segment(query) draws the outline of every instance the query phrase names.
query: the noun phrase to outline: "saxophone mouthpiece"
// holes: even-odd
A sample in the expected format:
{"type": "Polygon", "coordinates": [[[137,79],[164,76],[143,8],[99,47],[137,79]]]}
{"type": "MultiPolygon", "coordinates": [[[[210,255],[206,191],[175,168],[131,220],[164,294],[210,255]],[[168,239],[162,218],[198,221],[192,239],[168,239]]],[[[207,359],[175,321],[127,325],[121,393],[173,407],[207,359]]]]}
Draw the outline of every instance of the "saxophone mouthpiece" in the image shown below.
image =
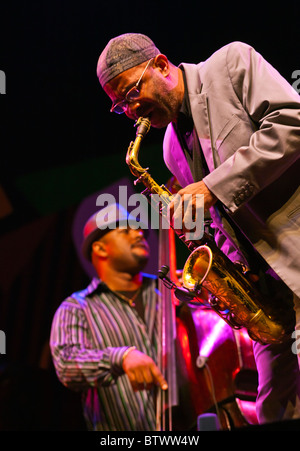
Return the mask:
{"type": "Polygon", "coordinates": [[[137,121],[136,123],[137,129],[136,135],[141,137],[144,138],[144,136],[148,133],[149,129],[150,131],[151,123],[149,119],[150,118],[146,118],[140,117],[137,121]]]}

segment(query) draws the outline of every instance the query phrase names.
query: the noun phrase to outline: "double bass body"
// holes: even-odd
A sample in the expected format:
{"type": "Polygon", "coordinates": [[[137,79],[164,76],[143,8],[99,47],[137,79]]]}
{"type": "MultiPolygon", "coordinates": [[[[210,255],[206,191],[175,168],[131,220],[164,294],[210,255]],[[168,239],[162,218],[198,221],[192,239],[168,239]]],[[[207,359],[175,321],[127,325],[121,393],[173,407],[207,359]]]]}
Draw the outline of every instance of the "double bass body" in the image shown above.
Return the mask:
{"type": "Polygon", "coordinates": [[[257,423],[257,419],[255,411],[255,402],[257,391],[257,373],[252,348],[252,342],[245,329],[234,330],[212,310],[206,307],[183,304],[177,308],[176,319],[176,354],[177,380],[179,396],[179,405],[173,409],[173,430],[196,430],[198,416],[211,411],[217,415],[221,429],[229,430],[257,423]]]}

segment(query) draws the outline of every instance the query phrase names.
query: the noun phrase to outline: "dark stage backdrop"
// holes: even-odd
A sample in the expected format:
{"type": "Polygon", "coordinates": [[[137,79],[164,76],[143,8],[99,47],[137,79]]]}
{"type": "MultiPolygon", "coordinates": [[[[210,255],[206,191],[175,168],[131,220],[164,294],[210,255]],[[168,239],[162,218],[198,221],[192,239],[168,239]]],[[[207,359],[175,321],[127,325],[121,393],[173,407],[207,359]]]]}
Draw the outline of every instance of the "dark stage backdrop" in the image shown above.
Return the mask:
{"type": "MultiPolygon", "coordinates": [[[[196,64],[227,43],[237,40],[253,45],[292,84],[294,71],[300,70],[299,51],[299,6],[297,1],[277,2],[240,2],[233,3],[182,1],[126,2],[118,0],[110,2],[68,0],[20,1],[1,4],[0,25],[0,83],[5,78],[5,94],[0,85],[0,150],[1,154],[0,173],[0,329],[6,337],[5,353],[0,354],[0,430],[69,430],[84,429],[81,413],[79,395],[66,390],[56,379],[49,352],[48,341],[52,317],[60,302],[73,291],[86,287],[89,277],[78,256],[73,237],[74,222],[84,201],[125,179],[130,184],[133,180],[125,163],[126,150],[135,133],[132,123],[127,118],[109,114],[110,102],[100,88],[96,76],[96,66],[99,54],[110,38],[125,32],[141,32],[149,35],[173,63],[188,62],[196,64]]],[[[163,130],[152,130],[145,138],[140,161],[151,168],[151,173],[158,182],[163,183],[171,176],[163,164],[162,149],[163,130]]]]}

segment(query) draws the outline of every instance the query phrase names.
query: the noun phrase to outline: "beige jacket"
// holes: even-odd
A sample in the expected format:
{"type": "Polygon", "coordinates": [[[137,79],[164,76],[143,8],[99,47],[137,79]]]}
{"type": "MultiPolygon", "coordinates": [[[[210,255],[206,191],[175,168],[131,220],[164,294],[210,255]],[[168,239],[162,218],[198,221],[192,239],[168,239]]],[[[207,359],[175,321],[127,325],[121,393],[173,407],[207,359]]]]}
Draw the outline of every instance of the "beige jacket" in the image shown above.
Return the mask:
{"type": "MultiPolygon", "coordinates": [[[[203,180],[208,187],[222,203],[232,218],[257,250],[280,277],[296,294],[300,296],[300,144],[300,97],[287,81],[251,47],[239,42],[234,42],[220,49],[206,61],[197,65],[187,64],[182,65],[185,71],[192,114],[197,133],[210,172],[203,180]]],[[[170,123],[164,137],[164,158],[167,166],[183,187],[194,181],[173,127],[170,123]]],[[[215,208],[210,211],[217,227],[222,232],[218,244],[230,253],[236,245],[233,234],[215,208]]]]}

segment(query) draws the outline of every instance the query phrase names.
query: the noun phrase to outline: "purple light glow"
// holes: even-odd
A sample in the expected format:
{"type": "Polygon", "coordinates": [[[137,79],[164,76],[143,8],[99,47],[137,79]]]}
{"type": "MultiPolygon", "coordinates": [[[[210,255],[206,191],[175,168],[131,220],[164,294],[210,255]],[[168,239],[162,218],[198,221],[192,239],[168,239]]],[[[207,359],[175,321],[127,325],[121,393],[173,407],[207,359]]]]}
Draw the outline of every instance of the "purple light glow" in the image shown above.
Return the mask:
{"type": "Polygon", "coordinates": [[[210,332],[206,337],[201,346],[199,350],[199,355],[203,356],[204,357],[209,357],[215,349],[219,347],[220,341],[224,342],[224,331],[226,334],[226,328],[227,330],[228,326],[226,322],[220,318],[215,324],[210,332]]]}

